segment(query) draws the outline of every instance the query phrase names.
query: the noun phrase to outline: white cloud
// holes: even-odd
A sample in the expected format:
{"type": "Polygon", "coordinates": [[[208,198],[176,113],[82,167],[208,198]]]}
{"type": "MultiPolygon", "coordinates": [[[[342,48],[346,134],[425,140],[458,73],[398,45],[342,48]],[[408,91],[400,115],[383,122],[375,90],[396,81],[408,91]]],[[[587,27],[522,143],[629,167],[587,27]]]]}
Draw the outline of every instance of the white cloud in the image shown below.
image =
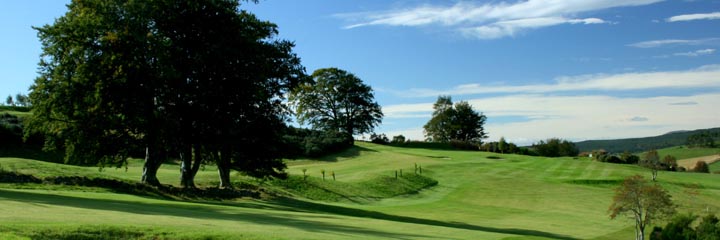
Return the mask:
{"type": "MultiPolygon", "coordinates": [[[[468,100],[475,110],[483,112],[491,122],[494,117],[509,116],[524,116],[528,120],[523,122],[495,123],[486,125],[486,131],[490,133],[490,140],[497,140],[501,135],[514,142],[524,145],[552,137],[559,137],[574,140],[622,138],[658,135],[670,131],[716,127],[720,120],[720,115],[716,114],[716,106],[720,105],[720,93],[713,93],[690,96],[634,98],[623,98],[597,95],[589,96],[554,96],[532,95],[514,95],[498,97],[473,99],[468,100]]],[[[383,109],[394,109],[394,112],[413,113],[425,113],[428,120],[433,107],[431,103],[416,104],[387,106],[383,109]]],[[[422,127],[390,131],[394,135],[401,134],[415,137],[422,136],[422,127]]]]}
{"type": "Polygon", "coordinates": [[[703,50],[698,50],[689,52],[677,53],[676,53],[672,55],[679,56],[695,57],[699,56],[708,55],[713,53],[717,50],[715,49],[701,49],[703,50]]]}
{"type": "Polygon", "coordinates": [[[679,15],[671,17],[666,20],[668,22],[691,21],[696,20],[709,20],[720,19],[720,12],[714,12],[710,13],[705,13],[691,14],[679,15]]]}
{"type": "Polygon", "coordinates": [[[373,12],[342,14],[336,14],[336,16],[356,23],[346,26],[348,29],[375,25],[396,26],[418,26],[437,25],[449,27],[466,35],[479,38],[496,38],[514,35],[520,31],[563,24],[595,24],[606,23],[606,21],[598,18],[574,18],[577,14],[617,7],[648,5],[663,0],[626,0],[622,1],[608,0],[569,0],[565,1],[553,0],[526,0],[528,1],[486,3],[482,4],[473,2],[462,1],[450,6],[427,5],[406,9],[381,12],[373,12]]]}
{"type": "Polygon", "coordinates": [[[720,43],[720,38],[707,38],[703,39],[695,39],[691,40],[685,39],[672,39],[654,40],[639,42],[627,45],[627,46],[641,48],[652,48],[661,47],[669,45],[711,45],[720,43]]]}
{"type": "Polygon", "coordinates": [[[532,29],[552,26],[562,24],[600,24],[605,23],[605,21],[597,18],[575,19],[569,19],[561,17],[546,17],[542,18],[529,18],[498,22],[477,27],[462,28],[460,31],[465,35],[482,39],[490,39],[501,38],[507,36],[515,36],[517,33],[527,29],[532,29]]]}
{"type": "Polygon", "coordinates": [[[688,89],[697,88],[720,87],[720,65],[708,65],[685,71],[670,71],[625,73],[612,75],[604,74],[597,74],[557,77],[554,83],[548,84],[501,86],[485,86],[481,84],[470,84],[460,85],[448,90],[423,89],[411,89],[407,91],[398,92],[398,95],[406,97],[429,97],[441,95],[462,95],[496,93],[542,93],[584,91],[624,91],[658,89],[688,89]]]}

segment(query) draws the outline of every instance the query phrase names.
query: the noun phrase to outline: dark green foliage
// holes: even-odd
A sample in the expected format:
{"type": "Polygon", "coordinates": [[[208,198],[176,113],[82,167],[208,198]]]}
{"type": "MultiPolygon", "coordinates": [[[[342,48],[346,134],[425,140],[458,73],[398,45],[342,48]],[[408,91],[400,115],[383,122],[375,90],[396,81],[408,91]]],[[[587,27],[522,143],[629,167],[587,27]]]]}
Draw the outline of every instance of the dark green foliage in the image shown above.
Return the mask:
{"type": "Polygon", "coordinates": [[[287,128],[283,137],[283,157],[292,159],[302,157],[319,157],[340,152],[346,150],[353,145],[347,134],[335,131],[323,131],[290,127],[287,128]]]}
{"type": "Polygon", "coordinates": [[[690,131],[683,131],[673,132],[658,136],[652,137],[636,138],[609,140],[592,140],[577,142],[576,144],[580,151],[591,151],[595,149],[603,149],[615,153],[627,151],[634,152],[644,152],[653,149],[660,149],[668,147],[683,145],[687,143],[687,139],[689,136],[705,132],[709,132],[710,134],[714,134],[716,140],[720,140],[719,132],[720,134],[720,128],[714,128],[710,129],[706,129],[690,131]]]}
{"type": "Polygon", "coordinates": [[[389,144],[390,142],[386,135],[384,134],[376,134],[374,133],[370,135],[370,139],[372,143],[380,144],[385,145],[389,144]]]}
{"type": "MultiPolygon", "coordinates": [[[[514,154],[529,155],[533,154],[527,148],[523,147],[519,147],[515,144],[506,142],[503,144],[499,141],[497,142],[487,142],[482,144],[479,148],[482,151],[500,153],[514,154]],[[505,145],[502,148],[501,145],[505,145]]],[[[505,142],[504,138],[499,139],[505,142]]]]}
{"type": "Polygon", "coordinates": [[[430,120],[424,125],[424,129],[427,140],[434,142],[449,142],[453,140],[472,143],[477,145],[481,144],[483,139],[488,138],[484,130],[484,125],[487,117],[484,114],[476,112],[468,102],[463,101],[459,102],[453,106],[453,103],[450,96],[439,96],[434,106],[434,111],[430,120]]]}
{"type": "Polygon", "coordinates": [[[577,156],[579,153],[579,151],[575,144],[569,141],[556,138],[552,138],[545,141],[541,141],[533,145],[532,147],[539,156],[552,157],[573,156],[577,156]]]}
{"type": "Polygon", "coordinates": [[[393,136],[393,137],[390,143],[393,144],[402,144],[406,142],[406,138],[402,135],[396,135],[398,136],[393,136]]]}
{"type": "Polygon", "coordinates": [[[661,238],[659,239],[666,240],[692,240],[696,239],[696,233],[691,226],[693,222],[697,217],[697,216],[690,214],[681,214],[672,218],[665,226],[662,230],[661,238]]]}
{"type": "Polygon", "coordinates": [[[709,166],[705,161],[698,161],[694,167],[693,170],[693,172],[702,173],[710,173],[709,166]]]}
{"type": "Polygon", "coordinates": [[[604,162],[620,164],[636,164],[639,162],[640,158],[636,155],[629,153],[630,152],[625,152],[619,155],[615,154],[609,154],[603,151],[593,151],[593,159],[600,162],[604,162]]]}
{"type": "Polygon", "coordinates": [[[167,0],[133,1],[113,0],[109,1],[87,0],[68,4],[69,11],[52,24],[37,28],[43,47],[43,57],[40,63],[40,74],[32,88],[30,98],[33,108],[29,131],[38,131],[46,134],[46,147],[65,150],[65,161],[82,164],[121,165],[139,145],[146,149],[146,163],[143,176],[143,182],[157,185],[156,171],[164,160],[170,157],[181,157],[182,186],[193,187],[193,178],[201,164],[208,161],[218,161],[222,182],[229,185],[229,170],[233,169],[255,176],[281,176],[285,167],[280,158],[280,132],[289,114],[282,97],[306,76],[297,56],[292,53],[293,42],[275,39],[278,33],[276,24],[257,19],[253,14],[239,10],[239,2],[231,0],[209,1],[179,1],[167,0]]]}
{"type": "Polygon", "coordinates": [[[693,222],[699,217],[692,214],[683,214],[674,217],[671,221],[668,222],[664,228],[659,228],[658,238],[652,238],[650,239],[669,240],[720,240],[720,226],[718,218],[714,214],[709,214],[702,218],[697,226],[693,230],[692,226],[693,222]]]}
{"type": "Polygon", "coordinates": [[[699,240],[720,240],[720,221],[714,214],[709,214],[702,218],[699,224],[696,228],[697,238],[699,240]]]}
{"type": "Polygon", "coordinates": [[[23,140],[23,126],[22,119],[18,118],[17,116],[6,113],[0,113],[0,144],[5,145],[12,144],[16,145],[18,144],[22,144],[23,140]]]}
{"type": "Polygon", "coordinates": [[[313,72],[312,81],[302,84],[293,90],[289,98],[295,108],[298,121],[302,124],[309,123],[316,129],[331,131],[340,131],[350,135],[362,134],[371,132],[373,128],[381,123],[383,115],[380,106],[374,99],[374,95],[371,87],[363,83],[361,79],[349,72],[336,68],[323,68],[313,72]]]}
{"type": "Polygon", "coordinates": [[[711,148],[715,147],[715,141],[720,138],[720,136],[716,130],[716,132],[706,131],[702,131],[704,132],[697,133],[687,137],[687,140],[686,145],[689,147],[702,147],[711,148]]]}
{"type": "Polygon", "coordinates": [[[463,150],[472,150],[476,151],[479,150],[479,146],[478,143],[470,141],[457,140],[453,139],[454,140],[449,141],[450,146],[454,149],[463,150]]]}

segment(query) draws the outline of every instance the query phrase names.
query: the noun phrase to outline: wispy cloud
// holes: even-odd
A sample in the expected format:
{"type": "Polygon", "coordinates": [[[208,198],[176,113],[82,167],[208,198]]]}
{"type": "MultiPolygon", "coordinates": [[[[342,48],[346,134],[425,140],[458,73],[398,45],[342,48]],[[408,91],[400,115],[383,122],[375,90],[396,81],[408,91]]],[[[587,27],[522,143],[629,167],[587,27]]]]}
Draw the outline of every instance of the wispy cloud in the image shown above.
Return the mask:
{"type": "Polygon", "coordinates": [[[720,12],[714,12],[710,13],[705,13],[689,14],[679,15],[671,17],[666,20],[668,22],[692,21],[697,20],[711,20],[720,19],[720,12]]]}
{"type": "Polygon", "coordinates": [[[700,56],[712,54],[717,50],[715,49],[703,49],[699,50],[688,52],[676,53],[672,55],[676,56],[697,57],[700,56]]]}
{"type": "Polygon", "coordinates": [[[450,6],[427,5],[406,9],[381,12],[375,12],[336,14],[337,17],[343,18],[354,23],[346,26],[346,29],[377,25],[394,26],[409,26],[414,27],[432,25],[438,25],[448,27],[466,36],[484,39],[499,38],[513,35],[526,30],[565,24],[600,24],[609,22],[598,18],[575,18],[582,13],[617,7],[638,6],[651,4],[664,0],[626,0],[622,1],[606,0],[581,0],[568,1],[546,0],[528,0],[510,3],[506,2],[489,3],[481,4],[473,2],[462,1],[450,6]]]}
{"type": "Polygon", "coordinates": [[[433,89],[411,89],[407,91],[397,92],[398,95],[406,97],[429,97],[441,95],[463,95],[497,93],[514,94],[523,93],[528,94],[579,91],[624,91],[658,89],[688,89],[697,88],[720,87],[720,64],[716,65],[707,65],[695,69],[680,71],[639,72],[616,74],[595,74],[575,76],[565,76],[556,78],[554,83],[547,84],[496,86],[498,85],[484,85],[476,83],[460,85],[450,89],[441,90],[433,89]]]}
{"type": "Polygon", "coordinates": [[[720,44],[720,38],[706,38],[704,39],[671,39],[653,40],[640,42],[629,44],[626,46],[641,48],[652,48],[661,47],[669,45],[711,45],[720,44]]]}
{"type": "MultiPolygon", "coordinates": [[[[490,119],[506,116],[520,116],[528,120],[516,122],[497,122],[486,125],[486,129],[490,134],[490,140],[496,140],[502,135],[521,144],[527,144],[551,137],[560,137],[575,140],[616,138],[658,135],[668,131],[715,127],[720,120],[720,115],[712,114],[720,103],[720,93],[711,93],[698,95],[670,97],[624,98],[598,95],[580,96],[550,96],[527,94],[514,95],[486,98],[471,99],[467,101],[477,110],[483,112],[490,119]]],[[[412,104],[384,106],[383,109],[393,109],[387,116],[395,114],[410,114],[419,115],[424,114],[426,119],[430,118],[432,103],[412,104]]],[[[394,135],[401,134],[418,139],[422,134],[422,128],[409,126],[407,129],[391,131],[394,135]]]]}

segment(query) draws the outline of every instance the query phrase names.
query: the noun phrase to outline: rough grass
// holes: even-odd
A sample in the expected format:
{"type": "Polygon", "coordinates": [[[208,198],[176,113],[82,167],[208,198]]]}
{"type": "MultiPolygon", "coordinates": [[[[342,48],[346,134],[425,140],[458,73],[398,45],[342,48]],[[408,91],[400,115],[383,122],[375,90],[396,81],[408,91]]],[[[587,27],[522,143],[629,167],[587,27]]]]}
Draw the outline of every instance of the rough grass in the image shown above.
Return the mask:
{"type": "Polygon", "coordinates": [[[660,157],[662,158],[666,156],[666,155],[670,155],[674,156],[678,160],[707,156],[712,155],[716,155],[720,154],[720,148],[689,148],[685,146],[677,146],[675,147],[671,147],[657,150],[660,157]]]}
{"type": "MultiPolygon", "coordinates": [[[[307,159],[288,162],[291,179],[285,183],[272,181],[264,182],[233,176],[234,179],[274,191],[283,192],[287,196],[261,200],[204,201],[200,202],[174,201],[113,193],[100,189],[72,187],[31,188],[17,189],[18,185],[0,184],[0,238],[20,236],[26,238],[45,230],[69,236],[78,229],[91,234],[109,228],[128,229],[128,234],[152,228],[144,237],[200,239],[206,238],[259,239],[621,239],[633,238],[632,221],[626,219],[610,220],[606,211],[617,183],[627,176],[640,174],[650,178],[649,170],[635,166],[593,162],[587,159],[529,157],[505,154],[384,146],[358,142],[353,151],[323,159],[307,159]],[[403,179],[414,175],[416,165],[423,167],[422,179],[403,179]],[[404,171],[404,178],[394,179],[394,171],[404,171]],[[437,181],[437,186],[422,188],[431,179],[437,181]],[[406,194],[408,189],[424,189],[414,194],[406,194]],[[308,177],[306,182],[301,182],[304,168],[308,177]],[[326,170],[326,180],[322,181],[320,171],[326,170]],[[335,171],[337,181],[333,181],[329,173],[335,171]]],[[[720,175],[670,172],[659,172],[658,183],[670,191],[681,212],[717,212],[720,208],[720,175]]],[[[99,176],[134,181],[139,180],[141,163],[133,160],[127,169],[105,169],[100,173],[97,168],[61,165],[14,158],[0,158],[3,168],[40,176],[75,175],[99,176]]],[[[179,166],[166,164],[159,171],[160,180],[167,184],[178,184],[179,166]]],[[[198,185],[211,186],[218,180],[216,170],[209,166],[197,176],[198,185]]]]}

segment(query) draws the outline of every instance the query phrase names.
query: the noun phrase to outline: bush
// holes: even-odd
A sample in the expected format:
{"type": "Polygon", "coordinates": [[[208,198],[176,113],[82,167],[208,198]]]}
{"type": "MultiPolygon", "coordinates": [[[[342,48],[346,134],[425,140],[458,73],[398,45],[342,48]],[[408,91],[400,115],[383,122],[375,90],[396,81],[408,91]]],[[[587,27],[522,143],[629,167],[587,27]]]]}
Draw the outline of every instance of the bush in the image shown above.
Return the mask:
{"type": "Polygon", "coordinates": [[[402,144],[406,142],[406,138],[402,135],[396,135],[398,136],[394,136],[391,142],[393,144],[402,144]]]}
{"type": "Polygon", "coordinates": [[[703,173],[710,173],[709,166],[705,161],[698,161],[693,169],[694,172],[703,173]]]}
{"type": "Polygon", "coordinates": [[[285,133],[283,139],[284,158],[312,157],[318,157],[342,151],[352,146],[352,138],[343,133],[330,131],[322,131],[290,127],[285,130],[285,133]]]}
{"type": "Polygon", "coordinates": [[[540,141],[539,143],[533,144],[532,148],[536,151],[538,155],[548,157],[576,156],[579,154],[579,151],[575,144],[569,141],[556,138],[552,138],[545,141],[540,141]]]}
{"type": "Polygon", "coordinates": [[[370,137],[372,143],[381,144],[385,145],[391,143],[385,134],[377,134],[373,133],[370,137]]]}
{"type": "Polygon", "coordinates": [[[697,216],[690,214],[683,214],[675,216],[670,222],[669,221],[666,225],[662,230],[661,239],[665,240],[688,239],[695,239],[696,233],[691,226],[693,222],[697,217],[697,216]]]}
{"type": "Polygon", "coordinates": [[[696,227],[697,239],[700,240],[720,240],[720,220],[714,215],[710,214],[702,218],[700,224],[696,227]]]}
{"type": "Polygon", "coordinates": [[[450,146],[455,149],[462,150],[479,150],[479,148],[478,144],[472,142],[466,141],[455,140],[451,140],[450,142],[450,146]]]}

